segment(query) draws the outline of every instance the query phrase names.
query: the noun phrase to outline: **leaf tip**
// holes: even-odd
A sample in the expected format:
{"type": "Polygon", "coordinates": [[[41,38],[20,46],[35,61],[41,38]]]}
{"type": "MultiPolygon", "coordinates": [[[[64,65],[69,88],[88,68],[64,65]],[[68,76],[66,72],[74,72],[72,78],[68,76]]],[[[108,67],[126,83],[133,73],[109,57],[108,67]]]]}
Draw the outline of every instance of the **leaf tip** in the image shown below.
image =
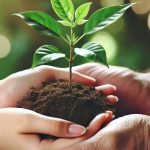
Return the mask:
{"type": "Polygon", "coordinates": [[[13,13],[12,16],[18,16],[20,14],[18,13],[13,13]]]}
{"type": "Polygon", "coordinates": [[[24,18],[22,14],[21,16],[21,13],[15,13],[11,15],[16,16],[21,18],[24,18]]]}

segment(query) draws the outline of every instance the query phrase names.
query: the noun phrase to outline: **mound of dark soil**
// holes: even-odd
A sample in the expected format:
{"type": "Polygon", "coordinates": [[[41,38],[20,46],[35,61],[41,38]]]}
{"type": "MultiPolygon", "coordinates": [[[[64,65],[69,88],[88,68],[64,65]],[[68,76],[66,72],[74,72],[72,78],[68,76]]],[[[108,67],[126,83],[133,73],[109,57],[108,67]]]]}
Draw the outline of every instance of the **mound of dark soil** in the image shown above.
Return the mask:
{"type": "Polygon", "coordinates": [[[105,102],[105,97],[103,94],[96,92],[95,88],[82,85],[82,84],[74,82],[72,84],[72,90],[70,91],[69,89],[68,82],[61,80],[57,80],[59,81],[51,81],[43,84],[42,88],[38,89],[31,89],[31,90],[28,94],[18,105],[18,107],[29,109],[47,116],[56,117],[68,120],[79,124],[84,126],[88,126],[91,121],[94,117],[100,113],[104,112],[111,109],[109,105],[105,102]]]}

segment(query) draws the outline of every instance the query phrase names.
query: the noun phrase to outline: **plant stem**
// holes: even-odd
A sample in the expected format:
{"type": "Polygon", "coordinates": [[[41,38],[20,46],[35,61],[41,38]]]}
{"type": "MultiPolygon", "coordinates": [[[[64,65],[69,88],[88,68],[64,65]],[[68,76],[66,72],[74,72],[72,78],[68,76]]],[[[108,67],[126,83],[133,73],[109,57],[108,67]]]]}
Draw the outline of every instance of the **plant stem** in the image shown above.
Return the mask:
{"type": "Polygon", "coordinates": [[[76,44],[86,35],[84,34],[76,40],[74,44],[76,44]]]}
{"type": "Polygon", "coordinates": [[[70,55],[69,68],[70,77],[69,78],[69,87],[71,91],[72,85],[71,87],[72,83],[72,70],[73,62],[73,58],[74,46],[72,45],[70,45],[70,55]]]}
{"type": "Polygon", "coordinates": [[[70,54],[69,67],[69,75],[70,73],[69,78],[69,86],[71,92],[72,84],[72,69],[73,63],[74,51],[74,47],[73,34],[73,28],[71,28],[71,36],[70,49],[70,54]]]}

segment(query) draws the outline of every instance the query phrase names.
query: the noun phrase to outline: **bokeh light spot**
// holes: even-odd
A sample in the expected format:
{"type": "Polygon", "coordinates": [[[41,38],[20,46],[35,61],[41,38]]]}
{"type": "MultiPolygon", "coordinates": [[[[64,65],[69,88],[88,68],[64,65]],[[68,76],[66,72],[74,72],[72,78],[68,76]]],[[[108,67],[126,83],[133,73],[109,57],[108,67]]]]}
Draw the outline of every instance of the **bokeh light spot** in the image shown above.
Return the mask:
{"type": "Polygon", "coordinates": [[[109,62],[113,61],[116,56],[118,51],[118,47],[117,43],[115,39],[112,35],[107,32],[103,32],[105,31],[98,33],[93,36],[90,40],[92,42],[93,42],[97,43],[101,45],[105,48],[107,54],[108,62],[109,62]]]}
{"type": "Polygon", "coordinates": [[[10,40],[9,42],[8,38],[2,35],[0,35],[0,58],[4,58],[5,57],[9,54],[11,47],[10,40]]]}
{"type": "Polygon", "coordinates": [[[144,14],[149,12],[150,10],[150,0],[139,0],[141,1],[137,0],[130,0],[130,2],[138,2],[138,4],[137,4],[132,7],[133,11],[137,14],[144,14]]]}

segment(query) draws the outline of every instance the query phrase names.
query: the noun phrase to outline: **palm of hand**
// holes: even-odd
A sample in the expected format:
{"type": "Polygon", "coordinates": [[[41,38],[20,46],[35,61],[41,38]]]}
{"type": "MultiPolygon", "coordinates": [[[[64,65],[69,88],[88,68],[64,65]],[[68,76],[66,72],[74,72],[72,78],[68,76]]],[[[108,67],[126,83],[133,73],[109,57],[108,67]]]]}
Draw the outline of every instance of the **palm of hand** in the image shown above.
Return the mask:
{"type": "MultiPolygon", "coordinates": [[[[59,68],[47,66],[39,66],[39,67],[32,69],[30,69],[16,73],[1,81],[0,82],[0,108],[9,107],[16,107],[18,101],[25,96],[29,92],[30,88],[37,88],[41,86],[43,82],[45,82],[49,80],[53,80],[62,79],[67,80],[68,78],[68,74],[69,74],[67,70],[59,68]]],[[[94,79],[80,74],[78,73],[73,72],[73,80],[76,81],[86,84],[92,85],[95,81],[94,79]]]]}

